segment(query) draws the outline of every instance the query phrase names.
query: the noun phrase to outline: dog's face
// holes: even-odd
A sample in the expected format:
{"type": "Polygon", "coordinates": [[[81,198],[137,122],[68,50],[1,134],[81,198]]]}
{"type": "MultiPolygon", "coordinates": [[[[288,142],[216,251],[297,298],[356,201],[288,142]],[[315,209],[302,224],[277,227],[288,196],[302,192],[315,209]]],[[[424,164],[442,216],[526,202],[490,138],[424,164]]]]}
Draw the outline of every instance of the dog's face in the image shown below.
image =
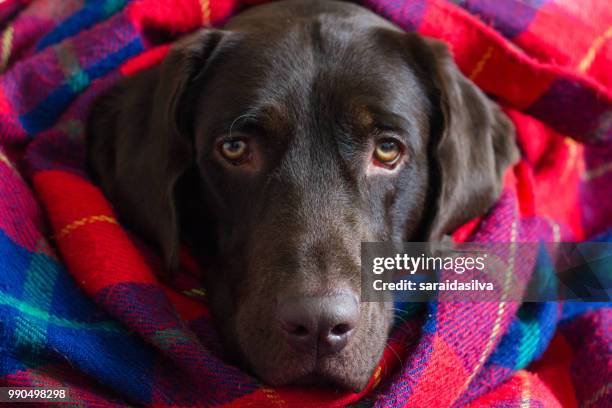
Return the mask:
{"type": "Polygon", "coordinates": [[[390,307],[384,303],[360,303],[360,242],[366,241],[436,240],[471,218],[487,211],[499,194],[502,174],[516,156],[510,123],[455,67],[442,44],[405,33],[356,5],[335,2],[291,1],[253,8],[232,20],[223,30],[204,30],[177,44],[161,67],[150,70],[118,86],[94,109],[89,126],[89,160],[93,172],[123,219],[161,249],[170,264],[174,263],[180,235],[207,267],[206,283],[211,307],[227,345],[258,376],[272,385],[323,382],[358,391],[365,386],[384,348],[391,321],[390,307]]]}

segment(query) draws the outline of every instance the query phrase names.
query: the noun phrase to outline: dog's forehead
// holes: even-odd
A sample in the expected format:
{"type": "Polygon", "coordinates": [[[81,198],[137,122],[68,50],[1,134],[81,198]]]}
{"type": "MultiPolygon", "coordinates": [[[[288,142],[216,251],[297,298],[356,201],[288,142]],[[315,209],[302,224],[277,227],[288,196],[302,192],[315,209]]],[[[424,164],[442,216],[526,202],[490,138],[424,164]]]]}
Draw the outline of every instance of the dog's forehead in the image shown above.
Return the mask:
{"type": "MultiPolygon", "coordinates": [[[[296,79],[284,77],[287,72],[305,79],[314,71],[313,67],[321,68],[322,65],[344,65],[343,76],[375,71],[383,49],[388,48],[376,45],[376,32],[382,30],[401,31],[398,27],[372,12],[360,6],[346,2],[310,0],[291,0],[274,2],[246,10],[230,20],[225,27],[228,32],[232,32],[242,39],[242,49],[253,64],[267,67],[266,71],[272,75],[280,75],[279,81],[296,79]]],[[[383,76],[385,71],[381,69],[378,73],[383,76]]]]}
{"type": "MultiPolygon", "coordinates": [[[[316,127],[319,132],[321,124],[336,125],[343,119],[369,124],[378,114],[393,114],[397,117],[409,118],[422,124],[428,110],[424,87],[402,55],[403,50],[381,42],[383,37],[376,35],[381,30],[394,29],[391,25],[363,8],[355,6],[356,11],[346,12],[346,4],[342,2],[342,12],[321,12],[321,7],[311,13],[307,2],[291,2],[290,9],[297,4],[305,10],[277,25],[270,25],[270,10],[291,15],[286,9],[270,7],[262,12],[259,7],[245,17],[237,17],[225,28],[235,34],[209,77],[209,84],[202,95],[201,112],[208,112],[213,109],[221,114],[213,118],[220,123],[210,125],[216,130],[229,124],[236,125],[235,118],[251,116],[266,120],[272,126],[286,131],[278,133],[292,134],[296,125],[316,127]]],[[[214,120],[210,115],[201,115],[204,121],[214,120]]]]}
{"type": "Polygon", "coordinates": [[[225,27],[229,30],[242,31],[276,31],[285,32],[289,27],[322,19],[330,18],[335,23],[347,23],[362,27],[371,26],[385,27],[390,29],[399,30],[396,26],[374,13],[358,5],[342,1],[320,0],[285,0],[268,3],[248,9],[229,20],[225,27]]]}
{"type": "Polygon", "coordinates": [[[225,93],[236,93],[231,98],[234,106],[241,105],[253,107],[277,106],[295,119],[304,114],[316,114],[310,110],[314,107],[334,106],[338,109],[345,109],[350,105],[363,113],[363,106],[373,105],[410,114],[416,113],[423,91],[423,87],[409,63],[402,56],[403,50],[382,44],[378,31],[382,28],[377,25],[361,26],[354,21],[336,21],[335,16],[317,15],[280,29],[268,30],[255,30],[243,33],[226,55],[225,61],[215,76],[227,76],[231,72],[235,92],[225,87],[225,93]]]}

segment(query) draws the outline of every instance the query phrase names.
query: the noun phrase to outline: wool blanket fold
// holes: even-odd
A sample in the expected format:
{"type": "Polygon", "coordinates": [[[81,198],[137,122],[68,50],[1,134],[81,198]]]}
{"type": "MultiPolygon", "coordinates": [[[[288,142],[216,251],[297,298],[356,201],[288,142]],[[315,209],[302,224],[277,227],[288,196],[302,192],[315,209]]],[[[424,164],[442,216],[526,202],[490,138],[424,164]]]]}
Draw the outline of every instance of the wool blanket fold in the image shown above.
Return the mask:
{"type": "MultiPolygon", "coordinates": [[[[357,394],[291,387],[271,388],[220,358],[222,346],[206,306],[205,290],[192,276],[193,264],[186,255],[183,270],[170,286],[157,281],[158,257],[118,223],[111,205],[87,176],[84,163],[84,121],[94,99],[119,80],[161,60],[175,39],[202,26],[218,26],[242,8],[264,1],[212,0],[0,0],[0,386],[67,387],[71,401],[87,406],[338,406],[417,407],[612,406],[612,311],[610,303],[568,302],[521,303],[513,301],[479,303],[449,302],[404,305],[383,356],[365,390],[357,394]]],[[[405,29],[447,41],[461,70],[502,106],[514,123],[523,159],[509,172],[498,204],[487,214],[456,231],[454,240],[488,242],[612,241],[612,10],[606,0],[365,0],[361,3],[405,29]]]]}

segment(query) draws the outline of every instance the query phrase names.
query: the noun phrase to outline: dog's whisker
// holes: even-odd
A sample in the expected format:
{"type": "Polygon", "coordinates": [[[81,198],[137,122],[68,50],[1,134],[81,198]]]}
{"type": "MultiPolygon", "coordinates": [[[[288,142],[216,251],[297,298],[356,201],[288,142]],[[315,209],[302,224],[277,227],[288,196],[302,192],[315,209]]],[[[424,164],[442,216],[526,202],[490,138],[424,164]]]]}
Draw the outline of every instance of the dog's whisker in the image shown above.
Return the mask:
{"type": "Polygon", "coordinates": [[[395,327],[394,327],[393,331],[400,331],[405,337],[402,338],[408,337],[412,337],[413,332],[412,334],[404,325],[399,325],[395,327]]]}
{"type": "Polygon", "coordinates": [[[400,369],[403,369],[405,364],[404,362],[399,355],[395,350],[388,340],[386,343],[387,348],[391,350],[391,351],[397,359],[398,360],[400,365],[400,369]]]}
{"type": "Polygon", "coordinates": [[[232,136],[232,131],[237,122],[243,119],[249,119],[247,118],[255,119],[256,117],[254,114],[250,113],[245,113],[247,114],[243,114],[235,118],[231,124],[229,130],[228,135],[231,140],[232,136]]]}

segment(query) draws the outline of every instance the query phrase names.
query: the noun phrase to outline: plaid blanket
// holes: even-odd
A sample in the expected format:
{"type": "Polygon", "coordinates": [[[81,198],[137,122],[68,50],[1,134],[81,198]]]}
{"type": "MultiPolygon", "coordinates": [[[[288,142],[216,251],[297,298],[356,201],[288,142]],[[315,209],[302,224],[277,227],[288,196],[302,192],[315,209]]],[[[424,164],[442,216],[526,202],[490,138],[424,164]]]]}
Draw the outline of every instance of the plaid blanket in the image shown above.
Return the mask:
{"type": "MultiPolygon", "coordinates": [[[[171,285],[162,285],[154,276],[160,259],[117,222],[111,206],[84,172],[84,120],[94,98],[121,78],[160,61],[174,39],[201,26],[219,25],[245,5],[236,0],[3,0],[0,9],[0,386],[69,387],[71,400],[87,406],[343,406],[563,406],[612,407],[612,313],[609,304],[546,302],[433,303],[404,305],[385,352],[366,389],[358,394],[295,388],[270,388],[219,358],[222,346],[206,309],[205,290],[190,276],[195,265],[185,255],[183,271],[171,285]]],[[[606,0],[365,0],[363,4],[405,28],[449,42],[461,70],[502,106],[515,124],[523,159],[509,172],[501,199],[490,213],[463,226],[453,236],[457,240],[514,242],[612,240],[612,9],[606,0]]]]}

